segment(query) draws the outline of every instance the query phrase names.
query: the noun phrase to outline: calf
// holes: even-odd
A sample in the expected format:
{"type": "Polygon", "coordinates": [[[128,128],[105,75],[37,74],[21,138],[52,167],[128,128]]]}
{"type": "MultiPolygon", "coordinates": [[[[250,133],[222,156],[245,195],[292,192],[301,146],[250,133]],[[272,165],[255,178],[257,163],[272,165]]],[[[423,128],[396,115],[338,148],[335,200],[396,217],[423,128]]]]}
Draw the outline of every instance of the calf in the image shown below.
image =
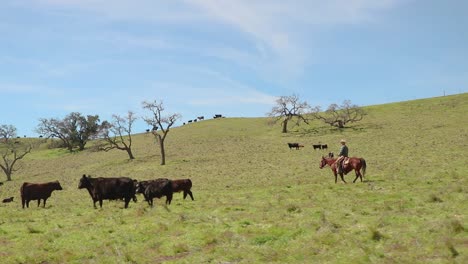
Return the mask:
{"type": "Polygon", "coordinates": [[[13,202],[14,197],[12,197],[8,198],[3,199],[2,203],[3,202],[4,203],[8,203],[13,202]]]}
{"type": "Polygon", "coordinates": [[[153,206],[153,198],[161,198],[162,196],[166,196],[166,205],[171,203],[173,193],[172,188],[171,181],[167,179],[155,179],[157,180],[142,181],[138,182],[136,186],[136,192],[144,195],[145,199],[152,208],[153,206]]]}
{"type": "Polygon", "coordinates": [[[101,208],[104,199],[109,200],[119,200],[123,199],[125,203],[125,208],[128,208],[128,205],[131,199],[136,200],[135,193],[135,184],[133,180],[127,177],[122,177],[106,178],[100,177],[96,178],[92,178],[89,176],[84,175],[80,180],[78,187],[80,189],[86,188],[88,191],[93,201],[94,208],[96,208],[96,202],[98,201],[101,208]]]}
{"type": "Polygon", "coordinates": [[[32,200],[38,200],[38,207],[42,198],[43,202],[43,207],[45,207],[46,201],[51,195],[52,191],[57,190],[63,190],[59,182],[55,181],[56,182],[38,183],[32,183],[24,182],[20,189],[20,191],[22,202],[22,208],[26,207],[29,208],[29,202],[32,200]]]}
{"type": "Polygon", "coordinates": [[[172,180],[171,183],[172,188],[172,192],[179,192],[183,191],[183,198],[185,199],[187,196],[187,194],[190,195],[191,199],[194,200],[193,195],[191,191],[192,183],[190,179],[180,179],[176,180],[172,180]]]}

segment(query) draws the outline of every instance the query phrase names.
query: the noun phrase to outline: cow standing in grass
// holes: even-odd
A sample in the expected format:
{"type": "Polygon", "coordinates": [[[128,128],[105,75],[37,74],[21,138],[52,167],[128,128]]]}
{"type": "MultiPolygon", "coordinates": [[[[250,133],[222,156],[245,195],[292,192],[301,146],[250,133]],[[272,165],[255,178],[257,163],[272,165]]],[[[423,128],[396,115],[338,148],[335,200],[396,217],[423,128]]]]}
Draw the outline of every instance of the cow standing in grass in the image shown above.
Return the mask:
{"type": "Polygon", "coordinates": [[[57,181],[53,182],[41,183],[32,183],[24,182],[20,189],[20,191],[22,202],[22,208],[26,207],[29,208],[29,202],[32,200],[38,200],[38,207],[42,198],[43,202],[43,207],[45,207],[46,201],[51,195],[54,190],[62,190],[61,184],[57,181]]]}
{"type": "Polygon", "coordinates": [[[96,202],[99,201],[100,208],[102,208],[102,203],[104,199],[113,200],[118,200],[123,199],[125,203],[125,208],[129,208],[128,207],[130,200],[135,199],[135,184],[133,180],[127,177],[105,178],[100,177],[96,178],[92,178],[89,176],[84,175],[80,180],[78,187],[80,189],[86,188],[88,191],[93,201],[94,208],[96,208],[96,202]]]}
{"type": "Polygon", "coordinates": [[[192,183],[190,179],[176,179],[178,180],[173,180],[171,181],[172,191],[175,192],[179,192],[183,191],[183,198],[185,199],[187,196],[187,194],[190,195],[191,199],[194,200],[193,195],[191,191],[192,183]]]}
{"type": "Polygon", "coordinates": [[[136,186],[136,192],[144,195],[145,199],[152,208],[153,206],[153,198],[161,198],[162,196],[166,196],[166,205],[171,203],[173,193],[171,181],[168,179],[155,179],[157,180],[142,181],[138,182],[136,186]]]}

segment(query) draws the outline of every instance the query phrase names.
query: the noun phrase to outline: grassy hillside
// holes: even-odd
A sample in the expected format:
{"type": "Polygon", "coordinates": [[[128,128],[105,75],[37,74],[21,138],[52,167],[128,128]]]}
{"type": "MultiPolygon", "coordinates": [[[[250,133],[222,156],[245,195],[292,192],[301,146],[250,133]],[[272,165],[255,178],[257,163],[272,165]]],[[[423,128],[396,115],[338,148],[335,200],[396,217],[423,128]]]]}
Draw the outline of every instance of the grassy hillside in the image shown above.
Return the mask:
{"type": "MultiPolygon", "coordinates": [[[[49,150],[44,146],[27,156],[12,181],[0,186],[0,198],[15,196],[14,203],[0,205],[0,255],[3,263],[314,263],[468,263],[468,187],[466,158],[468,143],[468,94],[365,107],[369,115],[363,121],[341,131],[317,122],[290,129],[290,133],[282,135],[280,125],[270,126],[267,118],[229,118],[203,121],[172,129],[167,139],[167,165],[159,166],[160,156],[151,134],[134,135],[134,153],[137,160],[129,161],[124,151],[67,153],[63,150],[49,150]],[[95,176],[127,176],[140,180],[163,177],[192,179],[195,201],[181,199],[183,194],[176,194],[171,206],[164,207],[164,200],[157,200],[153,209],[141,200],[124,210],[123,203],[105,201],[102,209],[93,209],[88,191],[77,189],[79,179],[83,173],[95,176]],[[329,151],[338,152],[340,138],[347,138],[351,156],[365,157],[368,168],[364,183],[335,184],[330,168],[319,169],[320,158],[328,152],[311,149],[313,143],[329,144],[329,151]],[[23,182],[43,182],[59,180],[65,190],[53,192],[45,209],[35,206],[22,210],[18,189],[23,182]],[[307,146],[300,150],[289,150],[286,142],[299,142],[307,146]]],[[[355,177],[349,173],[346,178],[350,183],[355,177]]]]}

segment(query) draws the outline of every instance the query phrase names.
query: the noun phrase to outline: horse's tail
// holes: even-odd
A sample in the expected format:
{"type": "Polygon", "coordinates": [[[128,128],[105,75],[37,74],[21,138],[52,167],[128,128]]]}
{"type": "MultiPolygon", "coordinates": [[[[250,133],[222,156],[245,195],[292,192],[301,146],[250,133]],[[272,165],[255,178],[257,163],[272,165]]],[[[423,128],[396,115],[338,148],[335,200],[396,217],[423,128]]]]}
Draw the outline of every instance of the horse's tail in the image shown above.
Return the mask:
{"type": "Polygon", "coordinates": [[[360,160],[362,164],[363,177],[364,175],[365,177],[366,170],[366,166],[367,168],[366,162],[364,158],[360,158],[360,160]]]}

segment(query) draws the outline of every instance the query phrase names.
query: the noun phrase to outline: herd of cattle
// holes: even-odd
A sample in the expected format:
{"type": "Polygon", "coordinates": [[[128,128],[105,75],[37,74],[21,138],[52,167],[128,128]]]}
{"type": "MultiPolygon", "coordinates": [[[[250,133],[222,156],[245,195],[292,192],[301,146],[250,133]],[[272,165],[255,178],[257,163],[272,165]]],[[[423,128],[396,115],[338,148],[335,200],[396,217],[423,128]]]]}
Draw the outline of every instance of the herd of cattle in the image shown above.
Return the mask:
{"type": "MultiPolygon", "coordinates": [[[[298,150],[299,148],[304,147],[304,145],[299,143],[287,143],[290,149],[294,148],[298,150]]],[[[314,144],[312,145],[314,150],[317,149],[328,149],[328,145],[326,144],[314,144]]]]}
{"type": "MultiPolygon", "coordinates": [[[[136,194],[143,194],[145,200],[152,207],[154,198],[160,198],[166,195],[166,204],[170,204],[174,192],[183,192],[184,200],[189,194],[192,200],[194,200],[191,190],[192,184],[191,179],[184,179],[170,180],[165,178],[143,181],[139,181],[126,177],[120,177],[108,178],[100,177],[94,178],[90,176],[83,175],[79,182],[78,189],[87,189],[93,201],[95,209],[97,201],[102,209],[103,200],[123,200],[127,209],[130,200],[137,201],[136,194]]],[[[43,203],[43,207],[45,207],[46,202],[54,190],[62,190],[62,187],[58,181],[43,183],[30,183],[26,182],[21,186],[20,191],[22,203],[22,208],[29,207],[30,200],[37,200],[39,206],[42,199],[43,203]]],[[[13,197],[3,199],[3,202],[9,202],[13,201],[13,197]]]]}

